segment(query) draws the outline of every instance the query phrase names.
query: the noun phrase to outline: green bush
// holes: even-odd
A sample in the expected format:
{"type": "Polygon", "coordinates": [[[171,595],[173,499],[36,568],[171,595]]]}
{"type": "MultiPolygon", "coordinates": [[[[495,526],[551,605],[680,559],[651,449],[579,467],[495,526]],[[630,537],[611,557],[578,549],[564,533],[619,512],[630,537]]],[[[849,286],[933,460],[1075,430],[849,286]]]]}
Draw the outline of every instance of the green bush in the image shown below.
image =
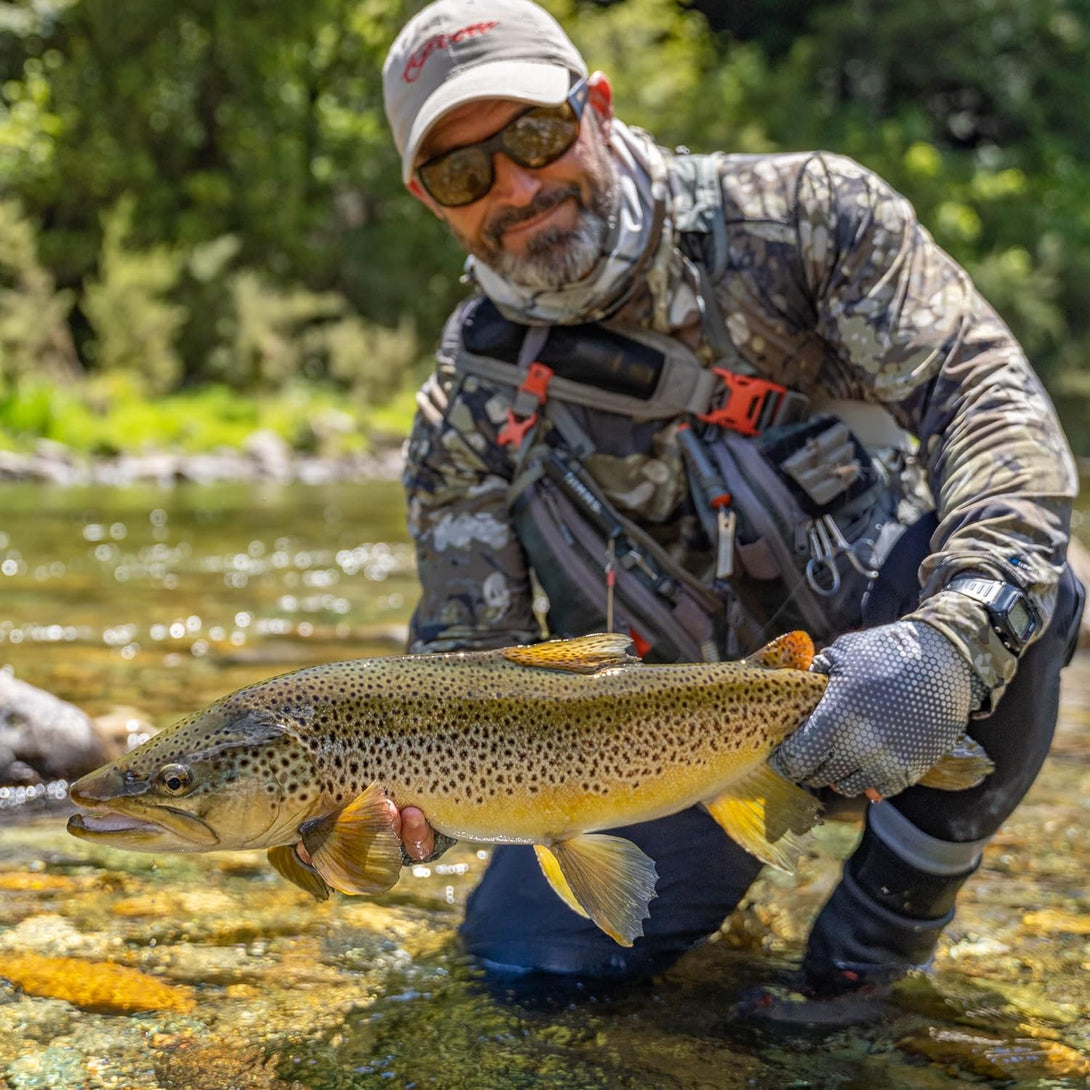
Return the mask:
{"type": "Polygon", "coordinates": [[[24,216],[21,203],[13,199],[0,200],[0,388],[25,376],[47,377],[57,381],[69,381],[79,373],[80,367],[67,323],[68,315],[74,300],[74,292],[57,290],[52,275],[38,262],[35,226],[24,216]]]}
{"type": "Polygon", "coordinates": [[[178,279],[180,270],[178,256],[165,244],[142,250],[131,245],[135,200],[126,196],[104,215],[102,250],[97,273],[85,283],[81,306],[96,336],[92,346],[87,347],[99,372],[125,374],[143,386],[151,396],[174,389],[183,369],[174,341],[187,316],[185,309],[168,298],[178,279]]]}
{"type": "MultiPolygon", "coordinates": [[[[181,0],[162,6],[135,0],[55,0],[0,6],[0,175],[15,204],[0,205],[0,381],[17,383],[44,373],[122,374],[152,396],[220,384],[242,393],[278,394],[300,380],[327,385],[357,417],[410,382],[462,287],[462,255],[448,233],[405,192],[382,109],[380,69],[390,41],[420,0],[313,0],[308,4],[255,4],[237,0],[181,0]]],[[[902,0],[895,4],[824,0],[725,6],[710,0],[546,0],[589,59],[613,78],[618,116],[649,129],[664,143],[741,152],[827,148],[857,157],[907,194],[938,241],[966,266],[1012,327],[1063,406],[1075,442],[1090,454],[1090,386],[1080,377],[1090,372],[1090,16],[1085,0],[902,0]]],[[[10,412],[51,426],[35,392],[12,390],[10,412]]],[[[301,428],[299,442],[321,445],[325,431],[301,428]]],[[[91,397],[83,429],[89,433],[100,410],[91,397]]]]}

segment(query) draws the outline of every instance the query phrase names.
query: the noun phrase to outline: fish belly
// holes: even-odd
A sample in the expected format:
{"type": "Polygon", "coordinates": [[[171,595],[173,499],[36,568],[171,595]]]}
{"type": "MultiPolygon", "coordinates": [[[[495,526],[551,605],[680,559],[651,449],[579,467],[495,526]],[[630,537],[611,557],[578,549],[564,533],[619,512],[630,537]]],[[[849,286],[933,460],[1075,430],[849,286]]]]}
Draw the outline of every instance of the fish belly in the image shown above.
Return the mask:
{"type": "MultiPolygon", "coordinates": [[[[767,754],[736,754],[716,767],[686,766],[666,768],[658,775],[634,777],[630,780],[594,783],[576,778],[531,792],[522,788],[474,805],[448,798],[413,797],[412,804],[421,806],[434,829],[459,839],[495,843],[548,843],[563,840],[581,833],[612,829],[664,817],[717,796],[734,781],[764,761],[767,754]]],[[[398,797],[399,805],[408,805],[398,797]]]]}

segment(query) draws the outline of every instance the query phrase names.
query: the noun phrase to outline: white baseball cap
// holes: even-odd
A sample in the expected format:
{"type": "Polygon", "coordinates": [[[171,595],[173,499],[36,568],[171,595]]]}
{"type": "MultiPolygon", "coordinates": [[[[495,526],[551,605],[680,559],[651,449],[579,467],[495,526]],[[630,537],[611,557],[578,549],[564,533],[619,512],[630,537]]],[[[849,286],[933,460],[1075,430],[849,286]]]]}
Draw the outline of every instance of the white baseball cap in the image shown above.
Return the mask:
{"type": "Polygon", "coordinates": [[[557,21],[531,0],[436,0],[413,17],[394,40],[383,67],[384,106],[402,162],[403,181],[410,181],[420,145],[433,125],[449,110],[471,101],[499,98],[539,105],[560,105],[569,93],[573,75],[587,76],[587,65],[557,21]]]}

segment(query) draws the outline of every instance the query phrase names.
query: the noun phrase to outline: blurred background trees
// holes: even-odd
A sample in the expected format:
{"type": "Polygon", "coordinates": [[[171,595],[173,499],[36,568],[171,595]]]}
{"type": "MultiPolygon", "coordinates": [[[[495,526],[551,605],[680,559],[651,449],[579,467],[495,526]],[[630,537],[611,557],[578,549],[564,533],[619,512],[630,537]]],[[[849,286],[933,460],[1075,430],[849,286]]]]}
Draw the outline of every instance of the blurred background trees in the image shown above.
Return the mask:
{"type": "MultiPolygon", "coordinates": [[[[380,67],[390,40],[417,4],[399,0],[313,0],[304,6],[245,0],[175,0],[170,6],[131,0],[0,0],[0,443],[39,433],[106,450],[137,439],[102,424],[117,405],[181,397],[186,412],[213,413],[246,398],[293,399],[304,407],[288,438],[305,445],[311,393],[363,412],[418,381],[450,305],[461,295],[461,255],[442,227],[404,192],[382,109],[380,67]]],[[[1090,0],[695,0],[689,8],[673,0],[546,0],[592,63],[614,77],[618,113],[671,145],[743,151],[827,148],[851,154],[908,194],[937,239],[961,261],[1015,329],[1059,404],[1076,447],[1090,449],[1090,0]]],[[[215,438],[189,421],[178,432],[196,442],[215,438]]]]}

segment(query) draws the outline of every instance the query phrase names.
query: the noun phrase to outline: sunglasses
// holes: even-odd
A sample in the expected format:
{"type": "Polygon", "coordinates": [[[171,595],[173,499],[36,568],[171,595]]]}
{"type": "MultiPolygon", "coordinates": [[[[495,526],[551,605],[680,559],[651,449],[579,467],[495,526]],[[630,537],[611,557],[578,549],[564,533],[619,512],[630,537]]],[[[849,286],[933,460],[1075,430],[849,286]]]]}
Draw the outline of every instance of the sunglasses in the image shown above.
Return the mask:
{"type": "Polygon", "coordinates": [[[442,207],[458,207],[473,203],[486,195],[494,183],[494,153],[502,152],[521,168],[540,169],[556,161],[572,147],[579,135],[581,118],[588,98],[587,80],[583,78],[573,85],[565,102],[555,107],[533,107],[521,113],[488,139],[451,150],[430,159],[417,168],[416,175],[424,190],[442,207]]]}

